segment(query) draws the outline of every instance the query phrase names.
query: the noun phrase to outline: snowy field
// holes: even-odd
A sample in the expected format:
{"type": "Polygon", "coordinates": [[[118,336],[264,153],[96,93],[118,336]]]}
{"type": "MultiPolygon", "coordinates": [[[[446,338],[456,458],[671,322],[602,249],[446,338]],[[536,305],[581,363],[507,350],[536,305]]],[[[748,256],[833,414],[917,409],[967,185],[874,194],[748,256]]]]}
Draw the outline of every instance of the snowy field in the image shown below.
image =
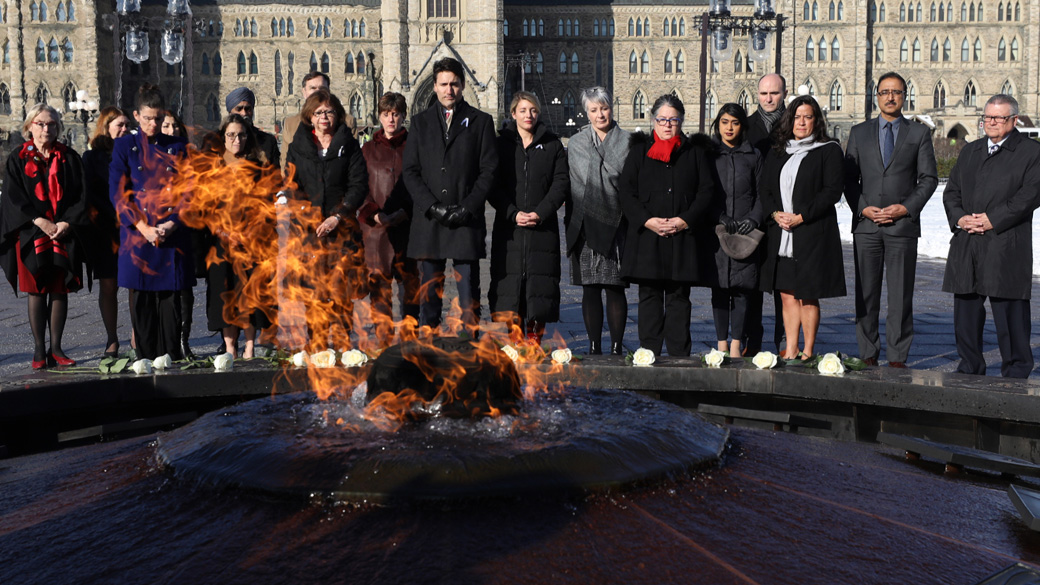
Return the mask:
{"type": "MultiPolygon", "coordinates": [[[[945,185],[940,184],[923,211],[921,220],[922,236],[918,245],[919,257],[924,257],[944,259],[948,256],[949,243],[952,235],[948,225],[942,200],[942,196],[945,185]]],[[[836,205],[841,237],[843,241],[852,242],[851,227],[851,212],[844,199],[836,205]]],[[[1034,276],[1040,276],[1040,254],[1037,253],[1036,244],[1040,239],[1040,225],[1038,225],[1038,217],[1034,214],[1033,229],[1033,272],[1034,276]]]]}

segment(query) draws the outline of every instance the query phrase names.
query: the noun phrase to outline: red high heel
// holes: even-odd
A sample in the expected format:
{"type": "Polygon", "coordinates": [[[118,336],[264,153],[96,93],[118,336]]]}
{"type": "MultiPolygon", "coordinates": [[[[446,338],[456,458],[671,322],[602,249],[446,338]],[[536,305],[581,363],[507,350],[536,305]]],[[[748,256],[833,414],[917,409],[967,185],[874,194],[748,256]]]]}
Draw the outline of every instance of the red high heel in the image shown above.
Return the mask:
{"type": "Polygon", "coordinates": [[[33,370],[41,370],[45,368],[47,364],[47,360],[46,358],[43,360],[32,360],[31,364],[33,370]]]}
{"type": "Polygon", "coordinates": [[[50,359],[59,366],[76,366],[76,361],[70,358],[66,357],[58,356],[52,353],[48,355],[50,359]]]}

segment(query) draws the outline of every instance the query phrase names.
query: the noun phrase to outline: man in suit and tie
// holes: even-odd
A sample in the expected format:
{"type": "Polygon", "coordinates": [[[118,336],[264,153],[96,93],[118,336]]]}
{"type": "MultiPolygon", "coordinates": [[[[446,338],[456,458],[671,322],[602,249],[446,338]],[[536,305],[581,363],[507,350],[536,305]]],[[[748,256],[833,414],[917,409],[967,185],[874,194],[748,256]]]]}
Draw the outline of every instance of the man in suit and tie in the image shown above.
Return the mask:
{"type": "Polygon", "coordinates": [[[880,117],[854,126],[850,133],[846,154],[846,198],[853,211],[852,228],[854,243],[855,275],[856,327],[860,356],[869,365],[877,365],[880,352],[879,323],[883,273],[887,271],[888,300],[886,326],[886,357],[890,367],[905,368],[914,331],[912,305],[916,273],[917,247],[921,233],[920,214],[937,186],[937,170],[930,132],[924,125],[905,119],[902,113],[907,89],[905,81],[898,73],[890,72],[882,75],[876,88],[880,117]]]}
{"type": "Polygon", "coordinates": [[[445,57],[433,64],[434,88],[437,99],[427,110],[413,117],[403,158],[403,180],[414,203],[406,256],[419,260],[420,281],[420,326],[438,327],[441,321],[443,286],[447,259],[452,259],[458,285],[458,297],[464,323],[473,329],[479,320],[481,298],[479,260],[486,255],[484,209],[498,162],[494,124],[491,116],[467,104],[461,95],[465,85],[465,73],[460,61],[445,57]]]}
{"type": "Polygon", "coordinates": [[[985,105],[983,120],[985,136],[963,147],[942,197],[952,235],[942,290],[954,294],[954,322],[957,350],[961,359],[957,372],[984,375],[987,366],[982,351],[983,333],[986,317],[984,301],[989,298],[1002,361],[1001,373],[1004,377],[1027,378],[1035,365],[1030,342],[1031,329],[1030,304],[1032,281],[1032,219],[1034,210],[1040,205],[1040,144],[1015,130],[1019,110],[1017,101],[1009,95],[999,94],[990,98],[985,105]]]}

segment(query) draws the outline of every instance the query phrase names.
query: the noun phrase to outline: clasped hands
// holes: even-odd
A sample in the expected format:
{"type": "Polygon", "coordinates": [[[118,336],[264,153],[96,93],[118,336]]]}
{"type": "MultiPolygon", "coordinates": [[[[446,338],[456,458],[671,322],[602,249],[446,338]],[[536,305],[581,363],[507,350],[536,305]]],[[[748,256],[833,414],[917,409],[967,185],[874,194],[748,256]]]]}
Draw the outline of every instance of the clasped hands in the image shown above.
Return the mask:
{"type": "Polygon", "coordinates": [[[966,231],[970,234],[983,234],[987,231],[992,230],[993,226],[986,213],[974,213],[965,215],[957,221],[957,225],[962,229],[966,231]]]}
{"type": "Polygon", "coordinates": [[[154,226],[148,225],[144,220],[140,220],[135,226],[148,242],[155,246],[161,245],[176,229],[176,224],[172,221],[167,221],[154,226]]]}
{"type": "Polygon", "coordinates": [[[889,225],[908,214],[907,208],[901,204],[893,204],[884,208],[880,208],[876,206],[868,206],[862,211],[861,215],[879,225],[889,225]]]}
{"type": "Polygon", "coordinates": [[[432,205],[426,212],[427,218],[436,221],[442,225],[449,228],[456,228],[468,223],[473,219],[473,215],[461,205],[453,204],[450,205],[438,202],[432,205]]]}
{"type": "Polygon", "coordinates": [[[686,221],[679,217],[666,218],[652,217],[645,222],[644,226],[658,235],[662,237],[670,237],[689,227],[686,221]]]}
{"type": "Polygon", "coordinates": [[[52,240],[58,240],[64,237],[70,228],[69,223],[62,221],[55,223],[44,217],[36,218],[33,223],[47,235],[52,240]]]}
{"type": "Polygon", "coordinates": [[[535,227],[540,223],[540,218],[536,212],[517,212],[515,220],[517,227],[535,227]]]}
{"type": "Polygon", "coordinates": [[[782,211],[778,211],[773,214],[774,220],[780,228],[786,231],[790,231],[804,223],[804,220],[801,214],[795,214],[782,211]]]}
{"type": "Polygon", "coordinates": [[[748,218],[741,220],[737,220],[727,215],[721,215],[718,222],[725,226],[726,232],[730,234],[734,234],[747,235],[757,228],[758,224],[755,220],[748,218]]]}

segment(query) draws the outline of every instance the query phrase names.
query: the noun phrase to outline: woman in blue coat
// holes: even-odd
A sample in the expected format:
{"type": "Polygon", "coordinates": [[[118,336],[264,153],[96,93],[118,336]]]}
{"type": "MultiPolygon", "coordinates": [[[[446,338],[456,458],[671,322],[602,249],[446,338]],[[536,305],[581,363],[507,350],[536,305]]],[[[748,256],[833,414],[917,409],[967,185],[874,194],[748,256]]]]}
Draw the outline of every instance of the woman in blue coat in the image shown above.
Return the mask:
{"type": "Polygon", "coordinates": [[[187,154],[185,138],[164,135],[159,131],[165,109],[162,96],[156,87],[146,84],[139,89],[134,116],[139,126],[137,132],[115,140],[109,176],[110,195],[120,223],[120,245],[118,267],[118,285],[132,291],[131,316],[139,357],[151,359],[167,354],[176,359],[184,359],[180,343],[181,309],[177,292],[195,285],[194,268],[188,229],[182,229],[179,214],[185,200],[175,187],[178,163],[187,154]]]}

